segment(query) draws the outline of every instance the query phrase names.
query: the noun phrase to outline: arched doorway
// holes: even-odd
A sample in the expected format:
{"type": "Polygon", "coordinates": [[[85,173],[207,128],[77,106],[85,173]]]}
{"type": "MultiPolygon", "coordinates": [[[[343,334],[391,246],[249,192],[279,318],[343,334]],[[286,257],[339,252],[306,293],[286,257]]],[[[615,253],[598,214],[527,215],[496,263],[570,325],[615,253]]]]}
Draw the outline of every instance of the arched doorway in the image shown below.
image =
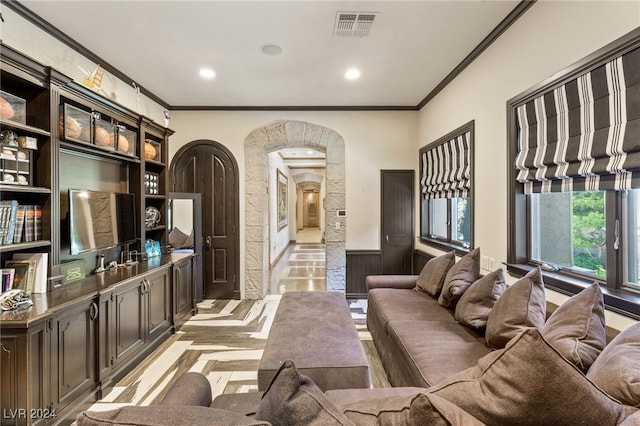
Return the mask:
{"type": "Polygon", "coordinates": [[[345,292],[346,259],[345,250],[345,217],[337,213],[345,209],[345,174],[344,139],[334,130],[308,122],[291,120],[278,120],[251,132],[245,140],[245,276],[245,298],[260,299],[265,295],[269,284],[268,255],[269,251],[268,218],[267,170],[267,154],[288,147],[309,147],[326,152],[326,198],[324,204],[327,290],[345,292]]]}
{"type": "Polygon", "coordinates": [[[203,247],[202,251],[203,297],[209,299],[223,298],[221,299],[240,298],[239,270],[240,266],[240,245],[238,229],[239,217],[239,186],[237,162],[229,150],[220,143],[210,140],[195,140],[182,147],[174,156],[170,168],[171,178],[170,187],[172,192],[191,192],[200,193],[202,198],[202,227],[203,247]]]}

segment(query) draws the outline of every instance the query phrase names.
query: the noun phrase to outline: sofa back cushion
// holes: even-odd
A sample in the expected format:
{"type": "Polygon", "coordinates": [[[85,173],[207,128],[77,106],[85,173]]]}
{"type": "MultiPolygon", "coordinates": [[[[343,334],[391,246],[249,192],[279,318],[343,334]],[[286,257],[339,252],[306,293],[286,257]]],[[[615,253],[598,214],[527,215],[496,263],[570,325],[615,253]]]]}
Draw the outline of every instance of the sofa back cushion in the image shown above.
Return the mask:
{"type": "Polygon", "coordinates": [[[610,395],[625,404],[640,408],[640,322],[636,322],[619,333],[603,350],[587,372],[587,377],[610,395]]]}
{"type": "Polygon", "coordinates": [[[596,386],[576,367],[545,341],[537,329],[528,327],[508,343],[506,348],[492,352],[479,360],[476,366],[462,372],[427,390],[448,400],[487,425],[504,425],[508,424],[525,426],[575,424],[613,426],[622,422],[628,414],[627,409],[596,386]]]}
{"type": "Polygon", "coordinates": [[[606,345],[606,338],[603,295],[598,283],[593,283],[590,287],[586,288],[566,301],[556,309],[543,326],[541,332],[547,342],[556,348],[561,354],[584,372],[588,370],[606,345]]]}
{"type": "Polygon", "coordinates": [[[455,254],[453,251],[430,259],[424,266],[417,279],[415,289],[428,294],[436,298],[440,293],[449,269],[455,264],[455,254]]]}
{"type": "Polygon", "coordinates": [[[475,282],[479,277],[480,265],[480,249],[476,248],[462,257],[461,259],[450,268],[446,275],[438,301],[441,306],[451,309],[454,309],[459,299],[469,286],[475,282]]]}
{"type": "Polygon", "coordinates": [[[485,336],[488,346],[498,349],[503,348],[512,338],[520,333],[524,328],[531,327],[542,328],[546,318],[546,296],[540,268],[535,268],[507,288],[499,298],[490,312],[487,321],[485,336]]]}
{"type": "Polygon", "coordinates": [[[484,276],[473,283],[462,295],[455,308],[455,319],[463,325],[478,329],[485,328],[489,314],[499,297],[503,294],[507,287],[504,278],[503,270],[500,268],[484,276]]]}

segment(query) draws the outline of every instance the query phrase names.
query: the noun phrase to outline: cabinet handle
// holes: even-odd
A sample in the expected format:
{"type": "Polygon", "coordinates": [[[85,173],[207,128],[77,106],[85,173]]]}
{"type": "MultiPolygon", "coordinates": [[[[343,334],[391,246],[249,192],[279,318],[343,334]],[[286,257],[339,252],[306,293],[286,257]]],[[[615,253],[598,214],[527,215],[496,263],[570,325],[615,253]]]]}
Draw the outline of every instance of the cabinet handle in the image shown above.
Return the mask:
{"type": "Polygon", "coordinates": [[[0,344],[0,346],[4,352],[9,353],[10,353],[12,352],[3,346],[5,345],[0,344]]]}
{"type": "Polygon", "coordinates": [[[92,302],[89,308],[89,317],[91,321],[93,321],[97,318],[98,314],[98,307],[96,303],[94,302],[92,302]]]}

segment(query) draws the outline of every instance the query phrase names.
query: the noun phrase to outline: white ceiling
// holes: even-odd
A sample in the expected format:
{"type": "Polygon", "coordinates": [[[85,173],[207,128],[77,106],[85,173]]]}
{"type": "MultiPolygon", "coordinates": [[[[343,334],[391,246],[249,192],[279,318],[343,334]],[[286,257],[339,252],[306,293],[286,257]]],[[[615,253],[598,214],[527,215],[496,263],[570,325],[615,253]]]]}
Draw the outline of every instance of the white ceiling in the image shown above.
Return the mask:
{"type": "Polygon", "coordinates": [[[337,1],[317,0],[281,1],[177,1],[165,0],[109,1],[65,0],[24,0],[20,3],[172,107],[416,107],[518,4],[520,0],[489,0],[337,1]],[[364,37],[333,35],[337,12],[375,12],[376,16],[369,35],[364,37]],[[266,42],[283,47],[283,54],[269,57],[259,49],[266,42]],[[211,67],[218,74],[212,81],[198,78],[198,69],[203,66],[211,67]],[[347,81],[343,75],[349,67],[359,67],[362,76],[356,81],[347,81]]]}

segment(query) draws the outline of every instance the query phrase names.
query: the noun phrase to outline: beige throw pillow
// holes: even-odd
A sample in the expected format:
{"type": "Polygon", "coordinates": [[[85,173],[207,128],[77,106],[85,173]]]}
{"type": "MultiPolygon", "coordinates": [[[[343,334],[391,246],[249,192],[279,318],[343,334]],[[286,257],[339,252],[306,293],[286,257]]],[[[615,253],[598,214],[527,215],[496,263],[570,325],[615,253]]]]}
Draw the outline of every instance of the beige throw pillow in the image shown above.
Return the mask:
{"type": "Polygon", "coordinates": [[[456,304],[466,289],[478,279],[480,267],[480,249],[476,248],[464,256],[450,268],[446,275],[442,289],[438,301],[440,305],[447,308],[454,309],[456,304]]]}
{"type": "Polygon", "coordinates": [[[487,425],[511,425],[528,426],[551,425],[587,425],[614,426],[619,424],[628,416],[624,406],[612,398],[591,382],[584,374],[549,345],[535,328],[527,328],[509,342],[506,348],[492,352],[480,359],[476,366],[463,371],[427,390],[449,401],[487,425]]]}
{"type": "Polygon", "coordinates": [[[584,372],[586,372],[606,345],[605,319],[604,314],[604,300],[602,292],[598,283],[594,283],[589,287],[571,297],[554,311],[541,330],[543,337],[565,357],[584,372]]]}
{"type": "Polygon", "coordinates": [[[497,269],[474,282],[463,294],[457,304],[455,310],[455,319],[460,323],[467,326],[478,329],[485,328],[489,314],[499,297],[503,294],[507,287],[504,278],[503,269],[497,269]]]}
{"type": "Polygon", "coordinates": [[[428,294],[434,297],[438,296],[441,290],[448,271],[455,263],[455,254],[453,251],[430,259],[424,266],[417,279],[415,289],[428,294]]]}
{"type": "Polygon", "coordinates": [[[640,322],[636,322],[619,333],[604,349],[587,372],[587,377],[611,396],[630,406],[640,407],[640,322]]]}
{"type": "Polygon", "coordinates": [[[520,333],[525,327],[535,327],[539,329],[544,325],[546,314],[546,296],[540,268],[536,268],[507,288],[499,298],[490,312],[487,321],[485,336],[488,346],[498,349],[504,347],[512,338],[520,333]]]}

